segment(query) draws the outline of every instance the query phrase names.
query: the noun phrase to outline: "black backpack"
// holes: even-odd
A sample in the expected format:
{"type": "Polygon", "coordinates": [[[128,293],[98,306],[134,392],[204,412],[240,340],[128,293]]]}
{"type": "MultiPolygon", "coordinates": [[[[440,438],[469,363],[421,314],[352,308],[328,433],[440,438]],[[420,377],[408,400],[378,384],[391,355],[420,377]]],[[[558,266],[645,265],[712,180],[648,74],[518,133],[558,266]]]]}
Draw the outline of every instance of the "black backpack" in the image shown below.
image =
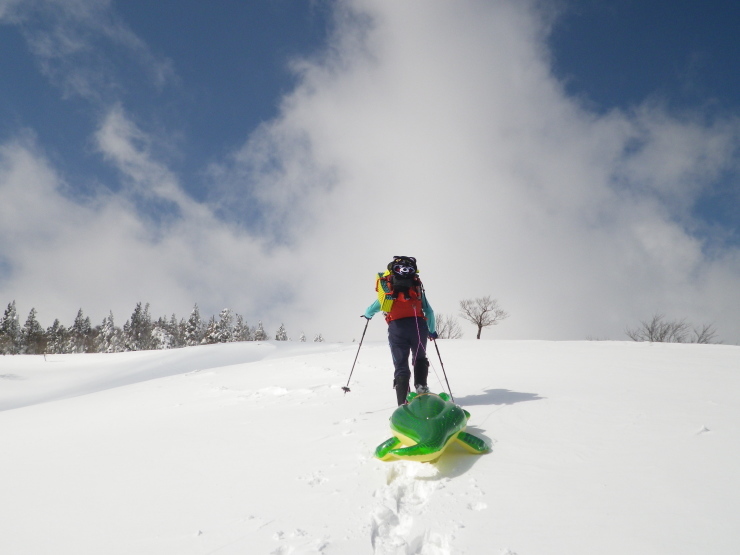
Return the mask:
{"type": "Polygon", "coordinates": [[[378,294],[383,293],[386,299],[391,300],[397,300],[401,294],[407,299],[410,299],[409,291],[413,288],[421,286],[421,282],[418,276],[418,270],[415,258],[406,256],[394,256],[393,260],[388,264],[386,273],[379,275],[378,294]]]}

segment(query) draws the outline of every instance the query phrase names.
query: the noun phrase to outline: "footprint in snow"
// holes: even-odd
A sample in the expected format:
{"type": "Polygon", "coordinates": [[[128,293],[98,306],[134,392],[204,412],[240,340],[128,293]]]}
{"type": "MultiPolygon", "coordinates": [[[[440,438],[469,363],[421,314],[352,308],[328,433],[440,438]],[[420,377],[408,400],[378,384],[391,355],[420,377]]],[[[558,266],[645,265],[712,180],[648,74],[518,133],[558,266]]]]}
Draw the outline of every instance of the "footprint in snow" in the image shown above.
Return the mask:
{"type": "Polygon", "coordinates": [[[320,470],[307,476],[302,476],[300,479],[306,482],[308,485],[313,487],[321,485],[329,481],[328,478],[324,477],[320,470]]]}
{"type": "Polygon", "coordinates": [[[278,531],[272,536],[273,540],[281,542],[281,545],[269,553],[272,555],[285,555],[293,553],[322,553],[330,544],[328,536],[323,536],[319,538],[312,537],[307,531],[301,529],[297,529],[290,534],[286,534],[282,531],[278,531]]]}
{"type": "Polygon", "coordinates": [[[412,537],[412,528],[415,518],[426,511],[426,506],[436,490],[444,486],[443,481],[438,480],[439,472],[435,466],[411,461],[397,461],[389,464],[385,487],[379,489],[375,492],[376,504],[370,515],[370,539],[375,555],[389,555],[401,552],[426,553],[434,553],[440,555],[447,555],[451,553],[448,547],[449,538],[427,530],[422,536],[412,537]]]}

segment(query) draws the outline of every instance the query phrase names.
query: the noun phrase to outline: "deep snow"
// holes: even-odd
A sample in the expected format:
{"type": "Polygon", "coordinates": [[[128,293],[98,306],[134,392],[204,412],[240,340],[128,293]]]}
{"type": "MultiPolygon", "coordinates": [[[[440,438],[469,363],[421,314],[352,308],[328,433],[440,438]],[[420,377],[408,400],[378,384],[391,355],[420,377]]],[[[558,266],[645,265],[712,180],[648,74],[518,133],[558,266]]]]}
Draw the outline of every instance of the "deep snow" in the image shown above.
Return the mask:
{"type": "MultiPolygon", "coordinates": [[[[9,555],[315,553],[555,555],[734,554],[740,550],[740,402],[740,346],[609,342],[465,341],[438,341],[455,399],[471,413],[469,430],[493,442],[493,453],[476,457],[454,446],[436,463],[380,462],[371,456],[376,445],[390,437],[388,418],[395,406],[388,346],[374,342],[363,345],[348,394],[342,394],[358,344],[244,343],[138,353],[0,357],[0,553],[9,555]]],[[[431,389],[441,391],[442,374],[434,350],[431,389]]]]}

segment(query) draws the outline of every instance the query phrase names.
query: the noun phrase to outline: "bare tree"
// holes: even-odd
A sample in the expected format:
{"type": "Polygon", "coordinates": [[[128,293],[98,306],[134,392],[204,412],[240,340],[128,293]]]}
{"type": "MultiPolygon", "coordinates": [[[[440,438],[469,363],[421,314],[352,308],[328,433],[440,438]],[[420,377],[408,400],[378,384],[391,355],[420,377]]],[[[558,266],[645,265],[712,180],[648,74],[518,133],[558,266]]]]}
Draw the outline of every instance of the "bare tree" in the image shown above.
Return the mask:
{"type": "Polygon", "coordinates": [[[697,343],[702,344],[721,343],[721,341],[715,341],[716,334],[716,330],[713,325],[709,324],[703,324],[701,328],[699,329],[694,328],[694,333],[695,335],[693,343],[697,343]]]}
{"type": "Polygon", "coordinates": [[[436,324],[436,331],[440,339],[458,339],[462,337],[463,333],[458,321],[454,316],[449,316],[440,313],[435,316],[436,324]]]}
{"type": "Polygon", "coordinates": [[[675,320],[666,320],[663,314],[656,313],[649,321],[641,321],[640,326],[636,328],[628,328],[625,332],[628,337],[635,341],[678,343],[700,343],[704,344],[715,343],[716,329],[710,324],[704,324],[701,329],[693,328],[685,319],[675,320]]]}
{"type": "Polygon", "coordinates": [[[626,330],[626,334],[635,341],[661,342],[682,343],[686,341],[690,328],[685,320],[664,321],[664,314],[656,314],[648,321],[641,321],[640,327],[626,330]]]}
{"type": "Polygon", "coordinates": [[[503,319],[507,318],[509,314],[498,306],[497,299],[492,299],[489,295],[481,298],[460,300],[460,315],[465,319],[477,326],[477,339],[480,339],[481,333],[483,328],[493,326],[503,319]]]}

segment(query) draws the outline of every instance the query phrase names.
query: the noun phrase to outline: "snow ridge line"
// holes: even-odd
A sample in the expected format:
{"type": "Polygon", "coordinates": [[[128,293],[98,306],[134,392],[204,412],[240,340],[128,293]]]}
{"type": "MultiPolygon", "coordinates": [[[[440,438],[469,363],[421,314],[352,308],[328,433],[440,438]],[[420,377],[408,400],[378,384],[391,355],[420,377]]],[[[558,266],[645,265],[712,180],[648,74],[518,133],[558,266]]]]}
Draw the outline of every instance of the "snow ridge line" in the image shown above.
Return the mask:
{"type": "Polygon", "coordinates": [[[371,543],[374,555],[451,555],[448,537],[413,525],[416,517],[422,515],[428,510],[428,504],[435,491],[443,487],[448,478],[441,478],[438,469],[431,464],[408,461],[387,462],[390,467],[387,472],[387,485],[375,491],[374,496],[378,501],[371,513],[371,543]]]}

